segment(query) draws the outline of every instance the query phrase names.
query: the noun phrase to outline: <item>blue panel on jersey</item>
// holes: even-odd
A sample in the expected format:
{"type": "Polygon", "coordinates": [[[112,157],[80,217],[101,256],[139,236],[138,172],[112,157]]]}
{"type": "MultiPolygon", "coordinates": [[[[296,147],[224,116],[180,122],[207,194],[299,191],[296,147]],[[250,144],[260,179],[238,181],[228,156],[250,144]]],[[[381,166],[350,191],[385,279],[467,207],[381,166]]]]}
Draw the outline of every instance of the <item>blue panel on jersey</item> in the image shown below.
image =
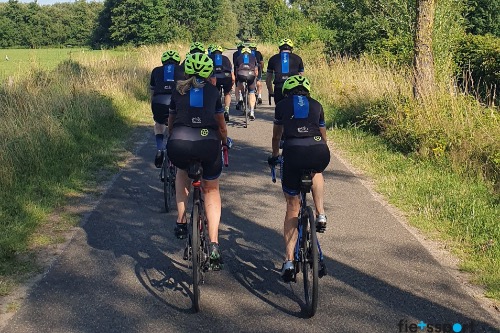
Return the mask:
{"type": "Polygon", "coordinates": [[[174,81],[174,72],[175,68],[173,64],[169,64],[165,66],[164,67],[164,82],[170,81],[174,81]]]}
{"type": "Polygon", "coordinates": [[[245,64],[249,64],[249,56],[248,54],[244,54],[243,57],[243,63],[245,64]]]}
{"type": "Polygon", "coordinates": [[[221,66],[222,64],[222,54],[215,54],[215,65],[217,66],[221,66]]]}
{"type": "Polygon", "coordinates": [[[251,54],[255,56],[255,50],[251,50],[251,54]]]}
{"type": "Polygon", "coordinates": [[[298,95],[294,95],[293,97],[294,117],[296,119],[304,119],[308,117],[309,111],[309,102],[306,96],[298,95]]]}
{"type": "Polygon", "coordinates": [[[282,71],[281,69],[282,74],[286,74],[289,73],[289,55],[291,55],[287,52],[281,52],[281,63],[282,71]]]}
{"type": "Polygon", "coordinates": [[[190,89],[190,106],[193,107],[203,107],[203,88],[194,88],[190,89]]]}

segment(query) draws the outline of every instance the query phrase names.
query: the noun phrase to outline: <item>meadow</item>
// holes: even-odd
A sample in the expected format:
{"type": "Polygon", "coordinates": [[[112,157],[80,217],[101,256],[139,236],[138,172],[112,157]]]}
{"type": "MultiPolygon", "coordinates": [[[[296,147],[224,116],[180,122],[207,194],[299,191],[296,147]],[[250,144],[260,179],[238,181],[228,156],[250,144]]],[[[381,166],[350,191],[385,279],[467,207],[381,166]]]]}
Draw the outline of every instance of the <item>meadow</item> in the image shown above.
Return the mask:
{"type": "MultiPolygon", "coordinates": [[[[403,212],[410,223],[443,244],[461,260],[460,268],[471,273],[474,282],[485,287],[489,296],[500,301],[500,238],[498,176],[500,161],[500,126],[498,109],[487,108],[445,85],[428,103],[422,105],[412,102],[410,70],[403,68],[391,68],[365,58],[355,59],[343,58],[327,59],[319,53],[323,45],[310,45],[296,50],[304,59],[307,76],[311,79],[313,96],[323,102],[334,148],[347,157],[354,165],[372,178],[378,191],[403,212]]],[[[1,62],[0,111],[0,267],[0,295],[9,293],[15,285],[38,269],[34,254],[42,248],[63,241],[64,232],[78,223],[76,215],[53,220],[53,213],[71,201],[83,196],[104,178],[117,171],[120,163],[129,153],[127,139],[134,128],[151,125],[148,85],[150,70],[159,64],[159,55],[167,48],[176,48],[183,56],[188,49],[185,43],[116,51],[90,51],[46,50],[24,50],[24,57],[9,55],[10,60],[1,62]]],[[[277,51],[276,45],[259,45],[266,60],[277,51]]]]}

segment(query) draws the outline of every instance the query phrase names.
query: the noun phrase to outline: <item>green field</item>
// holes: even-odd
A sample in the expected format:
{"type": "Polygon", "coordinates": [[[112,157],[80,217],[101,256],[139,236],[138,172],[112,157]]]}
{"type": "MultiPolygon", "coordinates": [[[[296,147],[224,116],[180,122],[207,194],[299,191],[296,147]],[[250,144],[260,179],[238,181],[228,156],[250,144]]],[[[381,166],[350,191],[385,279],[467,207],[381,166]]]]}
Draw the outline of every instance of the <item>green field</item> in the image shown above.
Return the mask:
{"type": "Polygon", "coordinates": [[[128,52],[122,51],[114,51],[92,50],[84,48],[48,48],[46,49],[1,49],[0,58],[0,81],[6,80],[9,76],[17,77],[29,72],[34,69],[51,70],[55,68],[60,63],[65,60],[70,59],[77,61],[84,58],[100,56],[105,52],[114,56],[123,55],[128,52]]]}

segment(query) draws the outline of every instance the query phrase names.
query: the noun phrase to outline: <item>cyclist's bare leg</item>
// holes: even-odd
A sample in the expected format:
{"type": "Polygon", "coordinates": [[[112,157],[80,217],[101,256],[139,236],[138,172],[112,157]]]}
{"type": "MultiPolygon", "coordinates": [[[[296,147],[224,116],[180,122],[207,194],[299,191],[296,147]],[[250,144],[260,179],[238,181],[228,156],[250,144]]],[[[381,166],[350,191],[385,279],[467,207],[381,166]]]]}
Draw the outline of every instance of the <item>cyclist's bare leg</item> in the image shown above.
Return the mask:
{"type": "Polygon", "coordinates": [[[294,260],[294,250],[298,234],[297,235],[297,230],[298,216],[300,208],[300,203],[299,196],[291,196],[285,193],[286,203],[287,203],[285,219],[284,224],[284,238],[285,244],[286,256],[285,260],[294,260]]]}
{"type": "Polygon", "coordinates": [[[257,80],[256,82],[257,96],[261,98],[262,94],[262,84],[261,80],[257,80]]]}
{"type": "Polygon", "coordinates": [[[205,211],[208,222],[208,230],[210,242],[218,243],[218,232],[221,214],[221,200],[219,188],[219,183],[218,179],[213,180],[202,180],[202,186],[204,198],[205,211]]]}
{"type": "Polygon", "coordinates": [[[168,127],[164,124],[159,123],[155,122],[154,129],[154,134],[156,135],[161,134],[165,135],[166,129],[168,127]]]}
{"type": "Polygon", "coordinates": [[[225,108],[227,108],[228,109],[230,105],[231,101],[231,93],[229,93],[224,96],[224,104],[225,108]]]}
{"type": "Polygon", "coordinates": [[[248,102],[248,109],[251,111],[253,111],[255,106],[256,98],[255,93],[249,93],[248,102]]]}
{"type": "Polygon", "coordinates": [[[315,173],[312,179],[313,183],[312,184],[312,194],[315,206],[316,211],[316,215],[322,214],[324,215],[325,214],[324,207],[324,179],[322,173],[315,173]]]}
{"type": "Polygon", "coordinates": [[[177,169],[176,177],[175,182],[176,198],[178,215],[177,219],[177,223],[186,223],[186,217],[185,217],[188,198],[191,184],[191,180],[188,176],[187,171],[179,169],[177,169]]]}

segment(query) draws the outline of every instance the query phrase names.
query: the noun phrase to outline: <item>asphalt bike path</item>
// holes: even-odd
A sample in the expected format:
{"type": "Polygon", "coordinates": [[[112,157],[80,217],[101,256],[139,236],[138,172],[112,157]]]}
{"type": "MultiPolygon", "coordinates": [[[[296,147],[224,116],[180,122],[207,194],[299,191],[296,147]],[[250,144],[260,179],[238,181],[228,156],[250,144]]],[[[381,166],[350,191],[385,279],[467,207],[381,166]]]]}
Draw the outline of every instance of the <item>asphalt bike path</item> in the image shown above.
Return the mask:
{"type": "Polygon", "coordinates": [[[327,232],[319,236],[329,275],[319,280],[320,295],[317,313],[312,319],[306,319],[302,307],[303,291],[301,274],[297,283],[286,284],[280,280],[280,272],[284,251],[282,235],[285,202],[279,183],[272,184],[267,159],[270,152],[274,106],[268,106],[267,93],[264,86],[263,104],[256,109],[256,120],[243,127],[244,119],[232,104],[228,131],[235,144],[229,152],[229,167],[224,169],[220,179],[223,208],[220,232],[220,244],[225,264],[223,271],[206,273],[206,283],[201,286],[201,312],[195,313],[192,308],[190,264],[182,259],[185,241],[176,239],[173,233],[176,216],[175,211],[168,214],[164,212],[162,186],[153,163],[155,148],[152,129],[143,136],[136,154],[114,179],[113,183],[82,222],[66,249],[34,287],[18,311],[3,329],[3,333],[189,332],[436,332],[439,324],[442,332],[499,332],[497,318],[482,308],[462,287],[446,268],[439,264],[417,239],[364,184],[363,180],[334,155],[325,173],[325,207],[328,218],[327,232]]]}

